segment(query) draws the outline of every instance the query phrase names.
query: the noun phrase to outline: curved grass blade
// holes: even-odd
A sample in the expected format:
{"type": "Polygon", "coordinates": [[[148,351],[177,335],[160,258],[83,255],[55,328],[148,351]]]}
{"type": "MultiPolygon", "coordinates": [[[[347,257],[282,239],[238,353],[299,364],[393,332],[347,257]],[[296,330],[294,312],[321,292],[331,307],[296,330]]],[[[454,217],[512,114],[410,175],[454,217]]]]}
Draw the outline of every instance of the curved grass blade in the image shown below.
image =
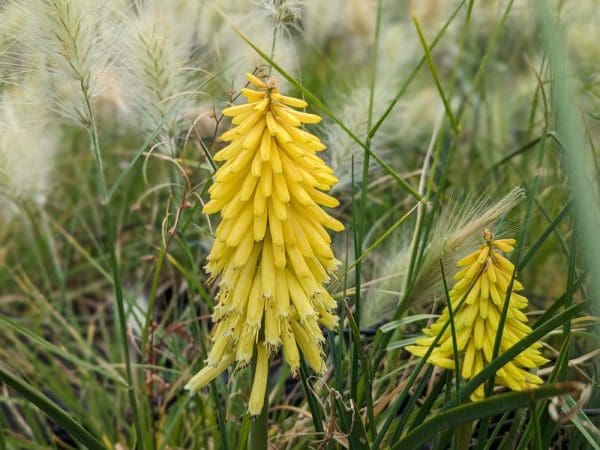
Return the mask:
{"type": "Polygon", "coordinates": [[[34,342],[40,345],[40,347],[55,354],[64,359],[89,370],[97,373],[119,384],[123,387],[127,386],[126,381],[117,373],[111,370],[105,369],[94,364],[87,362],[72,354],[66,351],[62,348],[51,343],[34,333],[19,325],[5,316],[0,315],[0,323],[11,328],[17,333],[30,339],[34,342]]]}
{"type": "Polygon", "coordinates": [[[0,366],[0,381],[8,385],[54,420],[75,439],[87,448],[93,450],[106,450],[106,447],[94,436],[66,412],[50,399],[30,385],[9,372],[4,367],[0,366]]]}
{"type": "Polygon", "coordinates": [[[106,197],[106,202],[109,202],[113,196],[119,186],[124,180],[138,160],[149,147],[156,138],[162,129],[164,124],[170,116],[172,114],[166,114],[163,119],[152,133],[136,151],[125,169],[118,176],[108,191],[106,197]]]}
{"type": "MultiPolygon", "coordinates": [[[[173,108],[170,112],[168,112],[155,129],[147,138],[144,142],[136,151],[125,169],[118,175],[113,184],[108,190],[106,198],[107,203],[112,198],[120,184],[122,183],[133,167],[144,153],[151,145],[161,131],[166,122],[173,114],[177,108],[173,108]]],[[[211,77],[198,88],[198,91],[210,83],[214,78],[218,76],[220,72],[211,77]]]]}
{"type": "MultiPolygon", "coordinates": [[[[426,56],[423,56],[419,62],[412,71],[408,77],[401,86],[397,93],[386,110],[371,129],[368,134],[368,137],[372,138],[376,133],[407,89],[415,78],[420,69],[426,61],[426,56]]],[[[434,38],[429,47],[429,50],[432,51],[445,33],[447,29],[463,6],[466,0],[462,0],[458,4],[446,22],[434,38]]]]}
{"type": "Polygon", "coordinates": [[[424,50],[426,59],[443,104],[447,115],[454,131],[457,135],[460,131],[460,126],[451,109],[449,102],[442,86],[432,57],[430,48],[427,43],[422,31],[418,18],[414,15],[411,16],[416,29],[419,39],[424,50]]]}
{"type": "MultiPolygon", "coordinates": [[[[554,368],[548,379],[549,384],[557,382],[561,373],[568,363],[568,349],[572,340],[571,334],[563,342],[558,356],[556,359],[554,368]]],[[[532,422],[529,422],[522,433],[521,437],[516,450],[525,450],[527,447],[534,431],[532,422]]],[[[547,405],[545,401],[540,403],[537,407],[536,415],[539,417],[547,405]]],[[[555,425],[549,426],[543,426],[545,435],[554,434],[555,425]]]]}
{"type": "Polygon", "coordinates": [[[556,385],[543,387],[527,392],[514,392],[503,394],[474,403],[458,406],[438,414],[429,420],[423,423],[410,432],[392,446],[391,450],[419,448],[434,436],[444,431],[465,423],[486,417],[490,417],[498,414],[528,406],[531,401],[568,393],[574,393],[577,389],[574,383],[562,383],[556,385]]]}
{"type": "MultiPolygon", "coordinates": [[[[579,410],[570,420],[575,426],[586,440],[590,447],[596,450],[600,450],[600,444],[598,438],[600,434],[598,430],[594,424],[583,410],[579,410]],[[596,438],[593,436],[596,435],[596,438]]],[[[567,413],[569,409],[572,409],[577,407],[575,400],[570,396],[565,397],[565,404],[566,408],[563,407],[563,413],[567,413]]]]}

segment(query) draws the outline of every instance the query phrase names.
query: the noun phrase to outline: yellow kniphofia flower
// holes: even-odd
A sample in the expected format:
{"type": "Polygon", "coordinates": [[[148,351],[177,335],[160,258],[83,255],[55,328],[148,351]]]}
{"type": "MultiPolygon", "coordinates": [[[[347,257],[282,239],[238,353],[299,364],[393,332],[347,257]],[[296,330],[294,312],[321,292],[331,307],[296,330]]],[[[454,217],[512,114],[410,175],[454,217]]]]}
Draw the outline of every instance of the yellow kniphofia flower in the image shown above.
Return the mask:
{"type": "MultiPolygon", "coordinates": [[[[455,284],[449,294],[451,302],[456,332],[456,342],[462,379],[468,380],[483,370],[484,366],[492,360],[494,344],[501,314],[515,266],[500,253],[511,252],[516,241],[512,239],[493,239],[492,233],[486,230],[483,234],[485,242],[478,250],[459,260],[457,264],[462,269],[454,275],[455,284]],[[462,307],[458,306],[465,297],[462,307]]],[[[537,343],[525,350],[496,373],[495,383],[516,391],[526,390],[543,383],[542,379],[528,371],[549,361],[540,354],[541,344],[537,343]]],[[[533,330],[527,325],[527,318],[522,311],[528,304],[527,298],[517,292],[524,288],[515,278],[512,288],[500,349],[501,354],[533,330]]],[[[427,361],[439,367],[453,370],[455,365],[451,326],[448,325],[427,361]]],[[[437,320],[429,327],[422,331],[427,337],[416,340],[416,345],[408,346],[407,350],[416,356],[423,357],[430,346],[443,327],[450,320],[447,306],[437,320]]],[[[472,401],[481,400],[484,396],[484,388],[481,384],[470,397],[472,401]]]]}
{"type": "Polygon", "coordinates": [[[232,119],[233,127],[221,136],[222,141],[232,141],[213,158],[224,163],[216,172],[204,213],[211,214],[220,212],[222,220],[216,230],[216,236],[206,267],[212,281],[219,277],[219,292],[213,318],[216,323],[212,346],[204,368],[188,382],[186,388],[196,392],[235,362],[245,366],[256,354],[256,367],[249,407],[251,415],[259,415],[263,406],[269,358],[282,346],[284,358],[296,375],[299,365],[301,351],[312,370],[321,373],[324,368],[322,346],[324,339],[319,324],[329,328],[336,328],[338,319],[333,311],[337,304],[323,286],[329,279],[329,273],[339,265],[331,249],[331,240],[326,230],[342,231],[345,227],[321,208],[336,207],[339,201],[324,192],[337,182],[332,170],[315,154],[326,148],[318,138],[303,129],[301,124],[314,124],[322,121],[319,116],[294,109],[307,107],[305,101],[280,94],[273,78],[264,81],[248,73],[247,78],[256,89],[242,89],[241,94],[247,99],[247,103],[227,108],[222,113],[232,119]]]}

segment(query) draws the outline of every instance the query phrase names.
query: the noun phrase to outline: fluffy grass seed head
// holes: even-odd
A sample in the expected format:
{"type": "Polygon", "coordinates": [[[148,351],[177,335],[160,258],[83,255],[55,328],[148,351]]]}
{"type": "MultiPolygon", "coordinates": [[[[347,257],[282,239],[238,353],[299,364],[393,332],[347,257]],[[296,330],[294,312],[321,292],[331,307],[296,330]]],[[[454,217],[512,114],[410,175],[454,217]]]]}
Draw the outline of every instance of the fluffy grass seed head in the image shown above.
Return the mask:
{"type": "MultiPolygon", "coordinates": [[[[425,250],[422,262],[413,274],[413,285],[408,302],[413,305],[422,304],[430,300],[433,296],[443,294],[443,288],[439,266],[440,258],[443,262],[446,270],[451,273],[452,268],[464,253],[479,243],[478,238],[480,230],[487,228],[496,228],[503,217],[523,199],[523,189],[517,187],[500,200],[492,202],[488,195],[476,196],[460,196],[456,194],[451,195],[448,202],[435,222],[430,239],[425,250]]],[[[390,250],[383,253],[385,264],[377,264],[378,270],[376,279],[381,280],[369,290],[370,301],[365,303],[362,312],[361,323],[368,327],[381,323],[382,319],[392,314],[397,306],[398,297],[403,297],[411,260],[411,242],[405,238],[405,234],[401,234],[397,243],[390,244],[390,250]]]]}
{"type": "Polygon", "coordinates": [[[299,30],[303,7],[303,1],[293,0],[261,0],[258,4],[259,8],[267,18],[272,22],[275,32],[286,35],[290,35],[299,30]]]}
{"type": "MultiPolygon", "coordinates": [[[[342,77],[336,88],[326,90],[327,101],[336,106],[340,120],[362,140],[366,139],[369,131],[388,109],[391,96],[402,82],[404,74],[410,71],[420,56],[421,46],[414,40],[414,26],[388,19],[382,27],[381,36],[378,42],[377,80],[374,89],[370,125],[368,120],[370,107],[371,87],[371,50],[361,55],[372,43],[370,38],[357,41],[356,48],[340,52],[340,56],[331,60],[331,68],[342,77]],[[397,52],[397,42],[403,42],[403,52],[397,52]],[[350,62],[348,54],[358,61],[350,62]]],[[[371,138],[372,145],[380,156],[384,157],[420,149],[425,151],[438,118],[443,114],[443,106],[435,89],[422,88],[404,93],[371,138]]],[[[329,149],[328,153],[331,165],[340,181],[334,188],[335,192],[348,195],[353,178],[359,178],[362,171],[364,153],[352,138],[335,123],[327,123],[322,128],[323,139],[329,149]]],[[[377,176],[381,166],[371,159],[369,173],[377,176]]],[[[407,158],[401,157],[395,162],[401,165],[407,158]]],[[[344,39],[343,46],[350,45],[349,40],[344,39]]]]}
{"type": "MultiPolygon", "coordinates": [[[[454,285],[449,294],[454,314],[454,323],[456,331],[456,349],[459,353],[459,361],[462,379],[469,380],[481,371],[493,359],[493,349],[500,318],[515,267],[502,253],[514,251],[515,239],[494,239],[490,231],[486,229],[483,233],[484,243],[478,249],[456,262],[460,269],[454,276],[454,285]]],[[[549,361],[540,354],[541,343],[535,343],[496,372],[496,383],[515,391],[522,391],[533,388],[543,383],[542,379],[528,370],[535,368],[549,361]]],[[[517,292],[524,290],[522,285],[516,278],[512,287],[506,320],[502,334],[500,352],[504,352],[533,331],[527,324],[527,316],[521,311],[528,306],[527,298],[517,292]]],[[[451,327],[447,326],[436,346],[427,361],[435,366],[455,370],[454,348],[451,327]]],[[[422,331],[427,336],[416,341],[416,345],[408,346],[407,350],[415,356],[423,357],[438,334],[449,320],[449,313],[446,307],[443,312],[431,326],[422,331]]],[[[480,384],[470,397],[473,402],[484,398],[484,386],[480,384]]]]}
{"type": "Polygon", "coordinates": [[[283,356],[294,374],[298,371],[301,352],[311,368],[320,374],[324,370],[322,325],[331,329],[337,326],[338,319],[333,311],[337,304],[323,286],[339,264],[331,249],[331,239],[326,230],[342,231],[345,227],[321,208],[338,206],[338,201],[326,193],[337,180],[332,171],[316,154],[326,148],[318,138],[303,129],[301,125],[320,123],[321,117],[294,109],[308,106],[303,100],[282,95],[273,79],[264,80],[247,73],[247,78],[255,88],[240,90],[248,102],[224,109],[223,114],[232,118],[233,127],[220,138],[231,143],[216,154],[214,160],[224,163],[215,174],[214,183],[209,190],[211,200],[203,207],[206,214],[220,213],[222,217],[206,267],[211,279],[219,278],[218,304],[212,317],[216,322],[212,346],[204,368],[190,380],[186,387],[194,392],[200,389],[235,361],[246,366],[256,353],[257,365],[248,411],[254,416],[262,411],[269,357],[283,347],[283,356]]]}
{"type": "MultiPolygon", "coordinates": [[[[215,0],[205,7],[202,16],[202,23],[200,27],[201,41],[207,43],[206,51],[212,52],[214,65],[209,66],[211,71],[222,74],[219,79],[223,86],[228,89],[232,86],[238,86],[246,82],[245,74],[246,68],[264,65],[262,57],[255,52],[248,52],[248,44],[236,33],[232,33],[232,25],[237,29],[256,46],[263,49],[271,49],[276,35],[273,60],[288,72],[295,73],[301,60],[299,52],[301,40],[296,37],[299,32],[300,16],[303,10],[303,2],[298,0],[246,0],[242,1],[224,0],[215,0]]],[[[289,83],[284,79],[280,79],[280,88],[285,90],[289,83]]]]}
{"type": "Polygon", "coordinates": [[[136,12],[128,17],[127,50],[123,56],[126,74],[124,81],[128,103],[133,106],[131,122],[135,125],[141,124],[145,133],[149,135],[159,129],[157,137],[159,151],[172,156],[177,153],[178,139],[184,132],[188,125],[185,119],[186,113],[191,106],[192,72],[187,66],[191,60],[192,34],[186,24],[177,23],[177,18],[168,14],[162,2],[150,1],[140,1],[136,12]]]}
{"type": "Polygon", "coordinates": [[[83,126],[89,126],[92,121],[91,112],[89,105],[102,89],[105,70],[109,67],[114,56],[114,44],[118,35],[117,23],[111,15],[113,11],[112,2],[97,2],[89,0],[27,0],[18,3],[26,22],[23,28],[21,39],[27,46],[32,68],[50,72],[48,91],[52,93],[55,109],[62,115],[83,126]],[[38,60],[43,57],[43,64],[38,60]]]}
{"type": "Polygon", "coordinates": [[[39,206],[44,204],[49,191],[57,152],[59,134],[57,127],[51,126],[44,114],[43,93],[38,80],[28,78],[23,84],[6,89],[0,97],[0,228],[11,219],[20,203],[29,203],[39,206]]]}
{"type": "MultiPolygon", "coordinates": [[[[374,29],[376,8],[372,7],[372,3],[359,0],[304,0],[302,23],[304,31],[304,37],[310,49],[316,49],[320,53],[329,46],[339,47],[339,53],[344,61],[356,61],[362,59],[368,52],[366,43],[372,38],[374,29]]],[[[385,25],[382,29],[386,29],[385,25]]]]}

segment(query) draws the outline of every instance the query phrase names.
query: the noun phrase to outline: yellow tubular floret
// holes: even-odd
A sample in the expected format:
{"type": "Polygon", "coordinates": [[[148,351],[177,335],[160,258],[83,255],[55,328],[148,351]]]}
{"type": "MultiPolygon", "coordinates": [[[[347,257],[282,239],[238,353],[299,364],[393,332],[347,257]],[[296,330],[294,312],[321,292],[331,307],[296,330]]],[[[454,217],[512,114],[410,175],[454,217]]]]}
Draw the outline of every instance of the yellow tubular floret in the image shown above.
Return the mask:
{"type": "Polygon", "coordinates": [[[262,410],[264,404],[266,391],[268,374],[268,354],[264,345],[259,344],[257,347],[257,352],[255,373],[250,397],[248,403],[248,408],[250,415],[254,416],[259,415],[262,410]]]}
{"type": "Polygon", "coordinates": [[[223,109],[223,115],[231,118],[232,127],[219,137],[228,145],[215,154],[214,159],[222,164],[215,173],[209,192],[210,198],[202,210],[207,214],[221,213],[221,222],[215,230],[215,239],[205,268],[209,275],[209,281],[219,280],[219,291],[213,317],[216,323],[213,342],[207,361],[211,363],[187,384],[192,391],[199,389],[235,362],[242,366],[255,359],[256,367],[248,407],[251,415],[259,414],[262,409],[267,388],[268,360],[282,348],[284,359],[295,376],[300,363],[300,351],[313,371],[322,372],[325,366],[322,347],[324,339],[320,326],[335,329],[339,324],[335,312],[336,302],[323,287],[339,264],[331,248],[331,238],[326,230],[343,231],[344,225],[321,208],[337,208],[339,201],[326,192],[338,181],[332,171],[316,153],[326,148],[318,138],[303,128],[302,124],[320,123],[321,117],[295,108],[307,108],[306,101],[281,95],[274,81],[248,74],[247,79],[253,87],[241,89],[241,94],[248,101],[223,109]]]}
{"type": "MultiPolygon", "coordinates": [[[[479,373],[493,358],[493,349],[499,322],[506,298],[508,287],[514,271],[514,265],[498,251],[512,251],[516,242],[514,239],[492,240],[490,232],[484,232],[486,242],[481,248],[459,260],[456,265],[463,268],[454,275],[455,284],[450,292],[454,312],[457,346],[453,344],[450,325],[446,327],[428,361],[436,366],[453,370],[455,357],[454,352],[458,351],[462,378],[469,380],[479,373]]],[[[496,383],[513,390],[523,390],[532,388],[543,383],[539,377],[528,371],[548,362],[539,352],[540,344],[536,343],[525,350],[496,373],[496,383]]],[[[501,354],[532,331],[527,324],[527,316],[520,310],[527,306],[527,298],[512,291],[510,298],[500,349],[501,354]]],[[[450,318],[446,308],[435,323],[422,331],[428,338],[417,339],[416,344],[407,347],[408,351],[418,357],[423,357],[432,343],[435,336],[440,333],[450,318]]],[[[473,401],[481,400],[485,394],[482,384],[470,396],[473,401]]],[[[517,280],[513,280],[513,291],[523,290],[523,285],[517,280]]]]}
{"type": "Polygon", "coordinates": [[[229,356],[224,359],[216,366],[206,366],[193,377],[189,380],[185,387],[185,389],[193,391],[197,391],[206,385],[224,371],[234,360],[233,356],[229,356]]]}

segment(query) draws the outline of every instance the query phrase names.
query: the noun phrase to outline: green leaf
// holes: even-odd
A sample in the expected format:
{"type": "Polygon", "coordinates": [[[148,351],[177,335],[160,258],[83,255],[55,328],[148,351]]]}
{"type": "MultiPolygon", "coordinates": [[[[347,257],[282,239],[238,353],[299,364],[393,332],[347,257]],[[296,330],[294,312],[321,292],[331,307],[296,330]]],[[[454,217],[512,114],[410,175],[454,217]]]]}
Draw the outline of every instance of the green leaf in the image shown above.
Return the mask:
{"type": "Polygon", "coordinates": [[[424,320],[433,319],[439,316],[435,314],[416,314],[418,315],[407,316],[407,317],[389,322],[380,327],[379,330],[382,333],[387,333],[393,331],[402,326],[416,322],[424,320]]]}
{"type": "Polygon", "coordinates": [[[430,49],[422,32],[420,24],[416,16],[412,15],[412,19],[414,24],[420,41],[423,47],[428,65],[444,106],[447,115],[455,133],[460,134],[460,126],[452,111],[446,95],[442,86],[432,58],[430,49]]]}
{"type": "Polygon", "coordinates": [[[95,364],[89,363],[66,351],[65,349],[51,343],[40,337],[34,333],[22,327],[10,319],[0,314],[0,323],[15,330],[17,333],[30,339],[44,349],[51,352],[68,361],[69,361],[78,366],[84,367],[89,370],[98,373],[107,378],[119,384],[123,387],[127,386],[126,381],[117,373],[112,370],[105,369],[95,364]]]}
{"type": "Polygon", "coordinates": [[[551,386],[546,386],[527,392],[513,392],[499,395],[477,402],[455,407],[440,413],[423,423],[407,434],[392,446],[390,450],[416,449],[429,441],[439,433],[465,423],[486,417],[490,417],[509,411],[528,406],[532,400],[537,400],[566,393],[571,393],[577,389],[573,383],[563,383],[551,386]]]}
{"type": "Polygon", "coordinates": [[[58,405],[36,389],[7,370],[0,365],[0,380],[16,391],[54,420],[75,439],[87,448],[94,450],[106,450],[106,448],[102,443],[58,405]]]}
{"type": "MultiPolygon", "coordinates": [[[[594,450],[600,450],[600,444],[598,440],[600,436],[600,432],[583,410],[579,409],[579,411],[571,417],[570,421],[572,422],[594,450]],[[595,438],[591,431],[591,429],[596,436],[595,438]]],[[[570,410],[578,407],[574,399],[570,396],[566,396],[564,401],[567,408],[563,407],[562,412],[566,414],[570,410]]]]}
{"type": "Polygon", "coordinates": [[[414,344],[421,337],[419,336],[415,336],[413,337],[401,339],[397,341],[392,342],[386,347],[386,351],[391,351],[402,348],[406,347],[406,346],[414,344]]]}

